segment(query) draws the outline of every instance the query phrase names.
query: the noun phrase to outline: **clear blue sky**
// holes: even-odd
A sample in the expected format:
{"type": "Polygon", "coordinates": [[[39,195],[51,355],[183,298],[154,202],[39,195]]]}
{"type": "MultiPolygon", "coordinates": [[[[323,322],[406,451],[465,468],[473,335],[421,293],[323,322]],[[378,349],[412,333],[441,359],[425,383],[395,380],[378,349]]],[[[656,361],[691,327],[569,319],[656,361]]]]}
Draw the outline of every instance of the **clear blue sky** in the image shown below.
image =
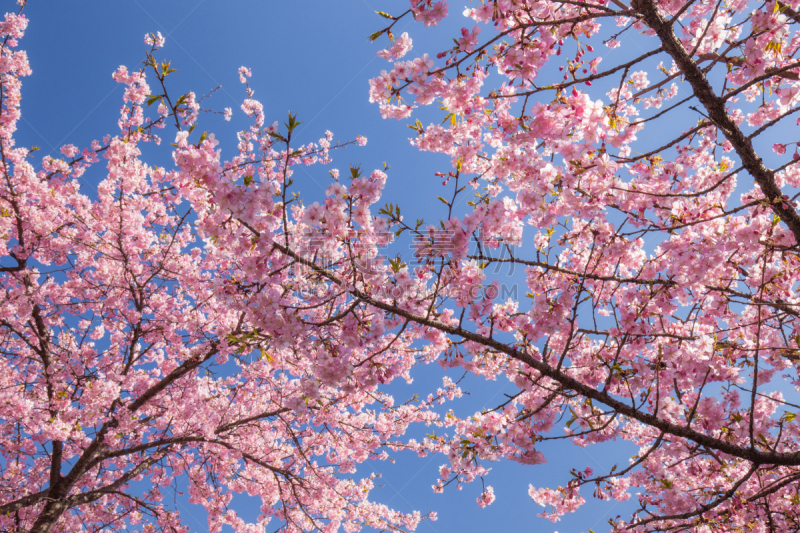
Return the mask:
{"type": "MultiPolygon", "coordinates": [[[[235,130],[245,124],[239,106],[245,95],[236,70],[244,64],[253,70],[251,85],[264,105],[267,121],[282,120],[290,109],[302,123],[299,142],[316,141],[329,128],[340,141],[363,135],[369,139],[368,146],[334,154],[334,166],[345,170],[352,162],[367,170],[381,167],[384,160],[391,166],[384,199],[401,205],[406,218],[436,220],[443,214],[436,198],[442,183],[432,173],[450,170],[447,157],[417,151],[406,141],[411,132],[403,122],[382,120],[376,106],[368,103],[367,81],[389,65],[374,54],[385,41],[369,45],[366,37],[385,22],[374,11],[402,12],[409,3],[368,0],[309,1],[241,0],[82,0],[78,2],[31,0],[25,11],[31,23],[20,47],[28,52],[34,75],[23,80],[23,116],[16,139],[21,146],[39,145],[45,154],[69,143],[85,148],[91,141],[116,132],[123,87],[111,80],[111,73],[123,64],[134,70],[144,58],[143,34],[160,30],[167,40],[160,54],[181,71],[170,77],[176,95],[192,90],[199,96],[218,86],[222,86],[203,107],[234,109],[234,120],[228,124],[218,115],[203,115],[197,128],[214,132],[228,158],[235,148],[235,130]]],[[[623,464],[636,451],[629,446],[614,445],[585,449],[563,442],[542,448],[550,463],[535,467],[496,462],[486,481],[494,487],[498,501],[484,510],[474,503],[481,491],[480,481],[438,496],[430,490],[444,457],[419,458],[398,453],[396,463],[366,464],[358,473],[382,472],[384,486],[373,491],[373,499],[406,512],[436,510],[440,520],[420,525],[420,532],[523,531],[562,532],[605,531],[607,517],[629,513],[630,504],[591,503],[556,525],[535,516],[542,510],[527,497],[528,484],[553,487],[569,479],[568,469],[589,467],[604,473],[616,462],[623,464]]],[[[396,33],[408,30],[416,42],[409,58],[426,51],[433,54],[450,45],[462,23],[462,3],[452,2],[447,23],[434,31],[402,22],[396,33]]],[[[514,389],[503,381],[483,383],[473,379],[466,388],[473,394],[455,407],[462,416],[495,405],[514,389]]],[[[329,182],[327,167],[315,166],[296,176],[306,198],[319,197],[329,182]]],[[[414,387],[393,386],[399,400],[442,382],[440,368],[417,368],[414,387]]],[[[193,531],[207,531],[205,512],[184,502],[182,511],[193,531]]],[[[170,164],[168,145],[145,153],[149,164],[170,164]]],[[[244,498],[233,506],[245,517],[256,518],[258,503],[244,498]]],[[[83,176],[88,192],[102,179],[102,164],[83,176]]],[[[5,0],[5,9],[14,11],[15,3],[5,0]]],[[[590,488],[582,492],[591,501],[590,488]]]]}

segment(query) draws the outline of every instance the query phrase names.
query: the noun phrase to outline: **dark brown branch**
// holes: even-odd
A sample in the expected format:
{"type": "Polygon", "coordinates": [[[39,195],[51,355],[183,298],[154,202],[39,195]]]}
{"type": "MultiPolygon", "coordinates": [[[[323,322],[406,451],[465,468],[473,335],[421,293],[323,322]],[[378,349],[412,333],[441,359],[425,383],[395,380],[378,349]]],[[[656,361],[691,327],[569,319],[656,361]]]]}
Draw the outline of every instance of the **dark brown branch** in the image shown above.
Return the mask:
{"type": "MultiPolygon", "coordinates": [[[[465,329],[459,326],[453,326],[432,318],[421,316],[395,305],[380,301],[355,288],[347,288],[348,292],[370,305],[422,325],[433,328],[448,334],[458,336],[495,350],[521,362],[560,384],[566,389],[572,390],[585,397],[601,403],[621,414],[671,435],[689,440],[717,451],[755,463],[788,466],[800,466],[800,451],[788,453],[766,452],[750,447],[743,447],[724,440],[718,439],[685,426],[675,424],[616,399],[608,393],[585,384],[562,371],[557,370],[543,361],[538,360],[522,349],[505,344],[497,340],[465,329]]],[[[273,247],[283,253],[295,259],[341,287],[346,289],[346,284],[333,274],[274,241],[273,247]]],[[[257,235],[261,234],[247,223],[239,221],[257,235]]]]}
{"type": "Polygon", "coordinates": [[[657,33],[664,49],[673,59],[691,86],[694,94],[703,105],[710,119],[722,132],[733,147],[745,168],[759,186],[768,201],[771,208],[788,227],[795,237],[795,242],[800,244],[800,216],[795,209],[784,200],[783,193],[776,183],[774,172],[765,166],[755,150],[750,139],[745,136],[725,110],[725,100],[717,95],[703,72],[685,49],[676,36],[671,25],[661,16],[655,3],[651,0],[633,0],[632,8],[640,14],[644,22],[657,33]]]}

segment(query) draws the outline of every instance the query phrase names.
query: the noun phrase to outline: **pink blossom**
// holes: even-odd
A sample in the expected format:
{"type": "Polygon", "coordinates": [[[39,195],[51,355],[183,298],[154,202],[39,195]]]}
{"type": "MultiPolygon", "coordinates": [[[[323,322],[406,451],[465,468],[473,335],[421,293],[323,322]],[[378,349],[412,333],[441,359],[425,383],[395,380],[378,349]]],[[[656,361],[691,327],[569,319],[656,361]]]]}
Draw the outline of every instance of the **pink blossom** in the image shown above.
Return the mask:
{"type": "Polygon", "coordinates": [[[165,39],[160,32],[156,32],[155,34],[151,33],[146,34],[144,39],[144,43],[149,46],[151,46],[156,49],[163,48],[165,43],[165,39]]]}
{"type": "Polygon", "coordinates": [[[377,52],[378,56],[390,62],[403,57],[412,49],[412,41],[407,32],[403,32],[400,37],[395,40],[391,47],[377,52]]]}
{"type": "Polygon", "coordinates": [[[262,126],[264,122],[263,105],[259,101],[252,99],[246,99],[241,106],[241,108],[247,116],[253,118],[258,126],[262,126]]]}
{"type": "Polygon", "coordinates": [[[69,158],[73,158],[79,153],[79,149],[73,145],[69,144],[61,147],[60,151],[64,156],[69,158]]]}
{"type": "MultiPolygon", "coordinates": [[[[429,187],[440,188],[441,210],[411,224],[410,208],[382,195],[393,177],[387,169],[342,174],[334,167],[322,201],[310,202],[304,166],[330,163],[340,149],[367,139],[334,144],[329,131],[302,141],[266,123],[263,106],[248,87],[242,109],[254,122],[222,144],[212,132],[199,135],[200,102],[193,91],[179,96],[150,61],[112,74],[124,87],[117,130],[81,150],[71,144],[41,158],[21,144],[22,80],[31,72],[26,54],[16,48],[28,22],[21,14],[5,16],[0,81],[3,176],[0,180],[0,331],[0,445],[3,449],[1,530],[95,531],[132,525],[136,530],[185,531],[188,523],[174,507],[176,486],[184,485],[190,503],[205,507],[209,531],[262,531],[271,517],[298,531],[410,530],[436,515],[397,511],[371,497],[378,476],[362,471],[400,454],[442,457],[435,493],[481,481],[480,508],[494,502],[490,463],[544,464],[557,450],[543,440],[587,448],[616,441],[636,448],[631,464],[597,473],[583,464],[527,493],[552,522],[583,507],[586,493],[599,500],[640,500],[611,521],[619,531],[734,529],[793,531],[800,517],[796,500],[800,425],[791,409],[800,339],[795,310],[800,304],[796,189],[800,186],[800,165],[770,162],[767,137],[781,156],[797,141],[788,133],[800,98],[794,74],[800,35],[783,8],[743,1],[713,4],[639,0],[635,12],[605,0],[592,9],[577,3],[500,1],[476,3],[464,13],[481,27],[457,32],[445,47],[393,65],[369,81],[369,97],[386,118],[409,118],[411,145],[441,159],[429,187]],[[601,60],[586,57],[611,34],[622,35],[633,54],[607,55],[602,83],[586,84],[601,60]],[[480,395],[480,380],[505,383],[513,388],[465,410],[463,382],[480,395]],[[428,375],[412,401],[391,396],[397,382],[446,368],[440,385],[428,375]],[[258,499],[262,514],[251,524],[234,511],[245,493],[258,499]],[[159,148],[159,128],[175,130],[175,141],[159,148]],[[92,180],[78,181],[99,159],[92,180]],[[663,57],[638,56],[639,45],[663,57]]],[[[409,32],[439,25],[449,13],[446,2],[410,0],[409,32]]],[[[397,42],[383,54],[394,60],[407,51],[397,42]]]]}
{"type": "Polygon", "coordinates": [[[487,486],[485,490],[481,494],[477,501],[478,505],[481,507],[485,507],[492,504],[496,498],[494,494],[493,488],[491,486],[487,486]]]}

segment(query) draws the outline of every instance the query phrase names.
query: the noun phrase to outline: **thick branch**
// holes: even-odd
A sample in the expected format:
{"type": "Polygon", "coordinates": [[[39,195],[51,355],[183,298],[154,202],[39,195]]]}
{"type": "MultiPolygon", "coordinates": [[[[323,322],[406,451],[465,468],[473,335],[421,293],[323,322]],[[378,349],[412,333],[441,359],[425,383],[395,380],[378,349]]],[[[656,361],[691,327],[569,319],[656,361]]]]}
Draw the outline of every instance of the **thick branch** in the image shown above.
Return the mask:
{"type": "MultiPolygon", "coordinates": [[[[696,443],[732,456],[763,465],[772,465],[795,466],[800,465],[800,451],[791,453],[764,452],[754,448],[740,446],[708,435],[682,425],[675,424],[616,399],[606,392],[585,384],[562,371],[534,358],[527,352],[494,339],[465,329],[459,326],[453,326],[434,319],[415,314],[400,307],[378,300],[355,288],[347,288],[348,292],[370,305],[422,325],[433,328],[448,334],[458,336],[495,350],[521,362],[560,384],[566,389],[572,390],[585,397],[601,403],[623,415],[674,436],[687,439],[696,443]]],[[[341,287],[346,288],[346,284],[336,276],[311,261],[300,256],[295,252],[275,242],[274,248],[295,259],[341,287]]],[[[252,231],[258,234],[251,226],[244,224],[252,231]]]]}
{"type": "Polygon", "coordinates": [[[640,13],[643,21],[656,32],[661,41],[663,49],[672,57],[676,64],[692,87],[694,94],[705,108],[711,121],[719,128],[731,144],[742,161],[742,165],[750,174],[759,186],[768,201],[771,208],[786,224],[794,235],[796,243],[800,243],[800,216],[795,209],[784,200],[782,192],[775,180],[774,172],[766,167],[756,152],[749,138],[743,134],[726,111],[724,100],[716,94],[706,77],[676,36],[671,25],[661,16],[655,3],[651,0],[633,0],[632,5],[633,9],[640,13]]]}

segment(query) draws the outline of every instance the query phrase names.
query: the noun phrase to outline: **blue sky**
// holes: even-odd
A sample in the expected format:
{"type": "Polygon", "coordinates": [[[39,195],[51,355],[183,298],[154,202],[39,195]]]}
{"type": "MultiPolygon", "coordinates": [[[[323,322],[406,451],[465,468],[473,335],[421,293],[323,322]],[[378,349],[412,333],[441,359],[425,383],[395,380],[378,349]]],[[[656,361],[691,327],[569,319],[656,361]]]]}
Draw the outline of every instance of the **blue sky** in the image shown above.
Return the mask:
{"type": "MultiPolygon", "coordinates": [[[[406,9],[408,2],[368,0],[309,1],[241,0],[225,2],[218,0],[131,0],[63,2],[32,0],[24,11],[32,22],[19,48],[27,50],[34,74],[23,80],[23,116],[16,139],[21,146],[40,146],[44,155],[69,142],[83,148],[93,140],[116,132],[123,89],[110,76],[120,64],[135,69],[144,58],[143,34],[159,30],[168,40],[160,54],[181,71],[170,78],[175,95],[191,90],[200,95],[222,86],[203,106],[219,110],[232,106],[235,120],[227,124],[219,115],[202,115],[197,129],[216,133],[225,155],[234,153],[236,129],[247,123],[238,107],[245,95],[236,70],[243,65],[252,68],[251,86],[264,106],[268,122],[284,119],[288,111],[298,114],[300,142],[316,141],[329,128],[339,141],[366,135],[369,145],[334,154],[334,166],[344,169],[353,162],[368,171],[388,163],[391,168],[383,200],[400,204],[407,219],[436,220],[445,214],[437,198],[442,181],[433,172],[450,170],[447,157],[420,152],[407,143],[411,132],[403,122],[382,120],[376,105],[368,103],[367,81],[389,65],[374,54],[386,41],[370,44],[366,37],[385,22],[375,14],[376,9],[396,13],[406,9]]],[[[606,518],[629,512],[630,504],[592,503],[588,489],[583,494],[591,503],[556,525],[535,516],[541,509],[526,496],[529,482],[539,487],[566,483],[571,467],[605,472],[615,463],[622,464],[635,452],[631,446],[608,445],[582,449],[562,441],[542,448],[550,463],[529,468],[513,463],[496,463],[487,481],[497,493],[497,502],[483,510],[474,503],[481,490],[479,482],[436,496],[430,489],[445,458],[396,455],[396,463],[365,464],[358,473],[383,472],[382,487],[375,490],[372,498],[403,511],[436,509],[440,520],[420,525],[420,531],[571,531],[607,530],[606,518]]],[[[461,4],[451,1],[451,17],[435,31],[401,22],[395,33],[410,32],[415,45],[410,57],[447,48],[462,25],[461,4]]],[[[464,388],[472,393],[456,407],[460,415],[496,406],[514,388],[502,381],[484,383],[473,378],[464,388]]],[[[330,180],[327,167],[318,166],[297,173],[296,180],[306,199],[319,199],[330,180]]],[[[399,400],[441,384],[442,371],[437,367],[416,369],[414,387],[394,386],[399,400]]],[[[182,503],[192,531],[207,531],[204,510],[182,503]]],[[[148,148],[144,156],[149,164],[170,165],[170,147],[148,148]]],[[[103,165],[97,165],[83,177],[88,193],[103,177],[103,165]]],[[[258,504],[244,499],[233,506],[242,514],[255,519],[258,504]]],[[[435,120],[428,110],[421,122],[435,120]]],[[[16,4],[6,0],[6,10],[14,10],[16,4]]]]}

